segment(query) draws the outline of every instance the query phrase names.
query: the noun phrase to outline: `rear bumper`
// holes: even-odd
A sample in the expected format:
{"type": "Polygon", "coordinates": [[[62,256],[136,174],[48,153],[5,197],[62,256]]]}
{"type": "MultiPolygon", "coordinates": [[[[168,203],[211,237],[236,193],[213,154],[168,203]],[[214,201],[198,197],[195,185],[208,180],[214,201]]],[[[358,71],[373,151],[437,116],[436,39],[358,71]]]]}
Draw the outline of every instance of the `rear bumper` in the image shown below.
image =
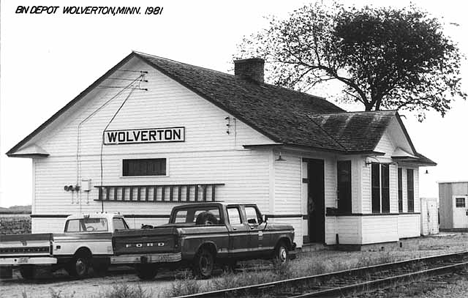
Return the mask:
{"type": "Polygon", "coordinates": [[[52,265],[57,264],[57,259],[53,257],[11,257],[9,258],[0,258],[0,266],[11,266],[30,265],[52,265]]]}
{"type": "Polygon", "coordinates": [[[111,257],[111,264],[130,264],[153,263],[171,263],[178,262],[182,260],[182,256],[181,251],[177,253],[162,253],[156,254],[134,255],[124,255],[111,257]]]}

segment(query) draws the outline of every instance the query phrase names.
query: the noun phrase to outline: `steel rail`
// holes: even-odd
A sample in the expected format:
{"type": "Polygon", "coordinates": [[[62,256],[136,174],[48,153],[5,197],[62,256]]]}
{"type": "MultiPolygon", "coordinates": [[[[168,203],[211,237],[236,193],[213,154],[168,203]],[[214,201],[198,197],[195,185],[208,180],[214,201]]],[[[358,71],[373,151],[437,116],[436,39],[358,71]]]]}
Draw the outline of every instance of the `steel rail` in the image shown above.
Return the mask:
{"type": "Polygon", "coordinates": [[[406,282],[410,280],[413,280],[419,277],[424,277],[432,275],[438,275],[445,273],[468,266],[468,262],[464,262],[462,263],[454,264],[410,273],[374,280],[361,283],[328,289],[321,290],[314,292],[307,293],[295,296],[287,296],[293,298],[318,297],[327,297],[340,296],[351,293],[365,291],[371,289],[377,289],[380,287],[389,285],[394,284],[400,282],[406,282]]]}
{"type": "MultiPolygon", "coordinates": [[[[363,267],[329,273],[277,281],[261,284],[213,291],[181,296],[179,298],[231,297],[264,294],[268,292],[272,292],[287,288],[298,288],[303,289],[303,292],[316,290],[313,292],[302,294],[296,296],[292,293],[288,293],[288,297],[314,297],[333,296],[340,295],[354,291],[360,291],[399,281],[420,276],[432,274],[438,274],[447,271],[468,266],[468,262],[464,262],[448,265],[444,265],[439,267],[417,271],[413,271],[392,277],[387,277],[365,282],[347,285],[339,287],[331,287],[324,289],[317,285],[325,281],[345,277],[359,276],[364,274],[368,275],[375,272],[382,272],[397,267],[411,266],[415,264],[428,263],[432,263],[438,261],[443,261],[455,258],[463,259],[468,256],[468,252],[464,251],[454,253],[427,257],[363,267]]],[[[279,298],[283,295],[278,294],[279,298]]],[[[272,296],[276,295],[272,293],[272,296]]]]}

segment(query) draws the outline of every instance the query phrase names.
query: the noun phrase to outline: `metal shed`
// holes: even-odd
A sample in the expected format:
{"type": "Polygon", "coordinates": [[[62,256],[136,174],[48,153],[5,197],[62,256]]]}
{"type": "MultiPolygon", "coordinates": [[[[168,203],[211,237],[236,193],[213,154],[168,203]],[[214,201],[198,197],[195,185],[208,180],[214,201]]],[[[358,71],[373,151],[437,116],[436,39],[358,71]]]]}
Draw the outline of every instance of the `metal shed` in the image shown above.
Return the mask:
{"type": "Polygon", "coordinates": [[[440,231],[454,231],[458,230],[462,231],[464,230],[468,231],[468,181],[449,181],[447,182],[438,182],[439,186],[439,202],[440,206],[439,210],[440,216],[440,231]]]}

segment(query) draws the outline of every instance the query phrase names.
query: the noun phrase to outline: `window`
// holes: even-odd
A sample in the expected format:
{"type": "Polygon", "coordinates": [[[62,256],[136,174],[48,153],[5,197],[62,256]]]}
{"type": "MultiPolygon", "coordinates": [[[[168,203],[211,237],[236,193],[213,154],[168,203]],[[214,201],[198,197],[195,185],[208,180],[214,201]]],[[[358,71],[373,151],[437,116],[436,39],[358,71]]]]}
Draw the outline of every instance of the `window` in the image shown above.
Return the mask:
{"type": "Polygon", "coordinates": [[[403,193],[402,176],[402,168],[398,168],[398,199],[399,213],[402,213],[403,211],[403,193]]]}
{"type": "Polygon", "coordinates": [[[390,187],[389,168],[390,168],[389,164],[382,164],[381,167],[381,185],[382,205],[382,213],[389,213],[390,211],[390,187]]]}
{"type": "Polygon", "coordinates": [[[66,225],[65,232],[87,232],[104,231],[108,231],[108,228],[107,219],[101,218],[85,218],[83,219],[73,219],[68,221],[66,225]]]}
{"type": "Polygon", "coordinates": [[[174,216],[173,221],[176,223],[192,223],[194,224],[198,222],[200,224],[208,219],[213,223],[222,223],[220,217],[220,213],[218,207],[214,207],[210,208],[203,207],[195,207],[181,210],[177,210],[174,216]]]}
{"type": "Polygon", "coordinates": [[[113,222],[114,230],[118,230],[129,229],[129,228],[125,221],[121,218],[113,218],[113,222]]]}
{"type": "Polygon", "coordinates": [[[245,207],[245,210],[247,219],[247,223],[253,225],[258,225],[262,223],[262,219],[260,215],[259,213],[258,215],[257,209],[253,207],[245,207]]]}
{"type": "Polygon", "coordinates": [[[337,181],[338,187],[337,185],[338,195],[338,211],[346,213],[352,213],[352,204],[351,181],[351,161],[337,161],[337,175],[338,173],[337,181]]]}
{"type": "Polygon", "coordinates": [[[372,163],[371,169],[372,203],[372,213],[390,213],[390,202],[389,179],[389,165],[387,164],[372,163]]]}
{"type": "Polygon", "coordinates": [[[412,169],[407,169],[407,186],[408,212],[414,212],[414,170],[412,169]]]}
{"type": "Polygon", "coordinates": [[[123,176],[162,176],[166,175],[166,158],[160,158],[158,159],[133,159],[123,160],[123,164],[122,171],[123,176]]]}
{"type": "Polygon", "coordinates": [[[456,200],[456,207],[459,208],[465,208],[466,206],[465,198],[463,197],[457,197],[456,200]]]}
{"type": "Polygon", "coordinates": [[[236,206],[235,208],[228,208],[227,211],[229,219],[230,224],[233,225],[237,225],[242,224],[239,210],[236,206]]]}

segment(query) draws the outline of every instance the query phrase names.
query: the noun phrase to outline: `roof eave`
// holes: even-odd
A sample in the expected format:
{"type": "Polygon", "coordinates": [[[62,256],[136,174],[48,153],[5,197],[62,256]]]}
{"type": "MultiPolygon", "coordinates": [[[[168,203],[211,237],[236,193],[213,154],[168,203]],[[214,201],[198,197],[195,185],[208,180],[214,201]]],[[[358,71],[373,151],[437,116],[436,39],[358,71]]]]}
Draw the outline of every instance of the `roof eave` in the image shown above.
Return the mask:
{"type": "MultiPolygon", "coordinates": [[[[72,100],[37,128],[7,152],[6,155],[10,157],[21,157],[16,152],[35,136],[48,126],[58,118],[64,113],[71,108],[103,81],[112,73],[117,69],[130,60],[135,54],[132,52],[123,59],[99,78],[72,100]]],[[[21,156],[22,157],[28,157],[29,153],[21,156]]],[[[32,155],[36,157],[36,154],[32,155]]],[[[40,156],[44,156],[41,153],[40,156]]]]}
{"type": "Polygon", "coordinates": [[[45,158],[49,156],[49,154],[38,153],[24,154],[18,154],[14,153],[12,154],[8,153],[6,154],[8,157],[19,158],[45,158]]]}

